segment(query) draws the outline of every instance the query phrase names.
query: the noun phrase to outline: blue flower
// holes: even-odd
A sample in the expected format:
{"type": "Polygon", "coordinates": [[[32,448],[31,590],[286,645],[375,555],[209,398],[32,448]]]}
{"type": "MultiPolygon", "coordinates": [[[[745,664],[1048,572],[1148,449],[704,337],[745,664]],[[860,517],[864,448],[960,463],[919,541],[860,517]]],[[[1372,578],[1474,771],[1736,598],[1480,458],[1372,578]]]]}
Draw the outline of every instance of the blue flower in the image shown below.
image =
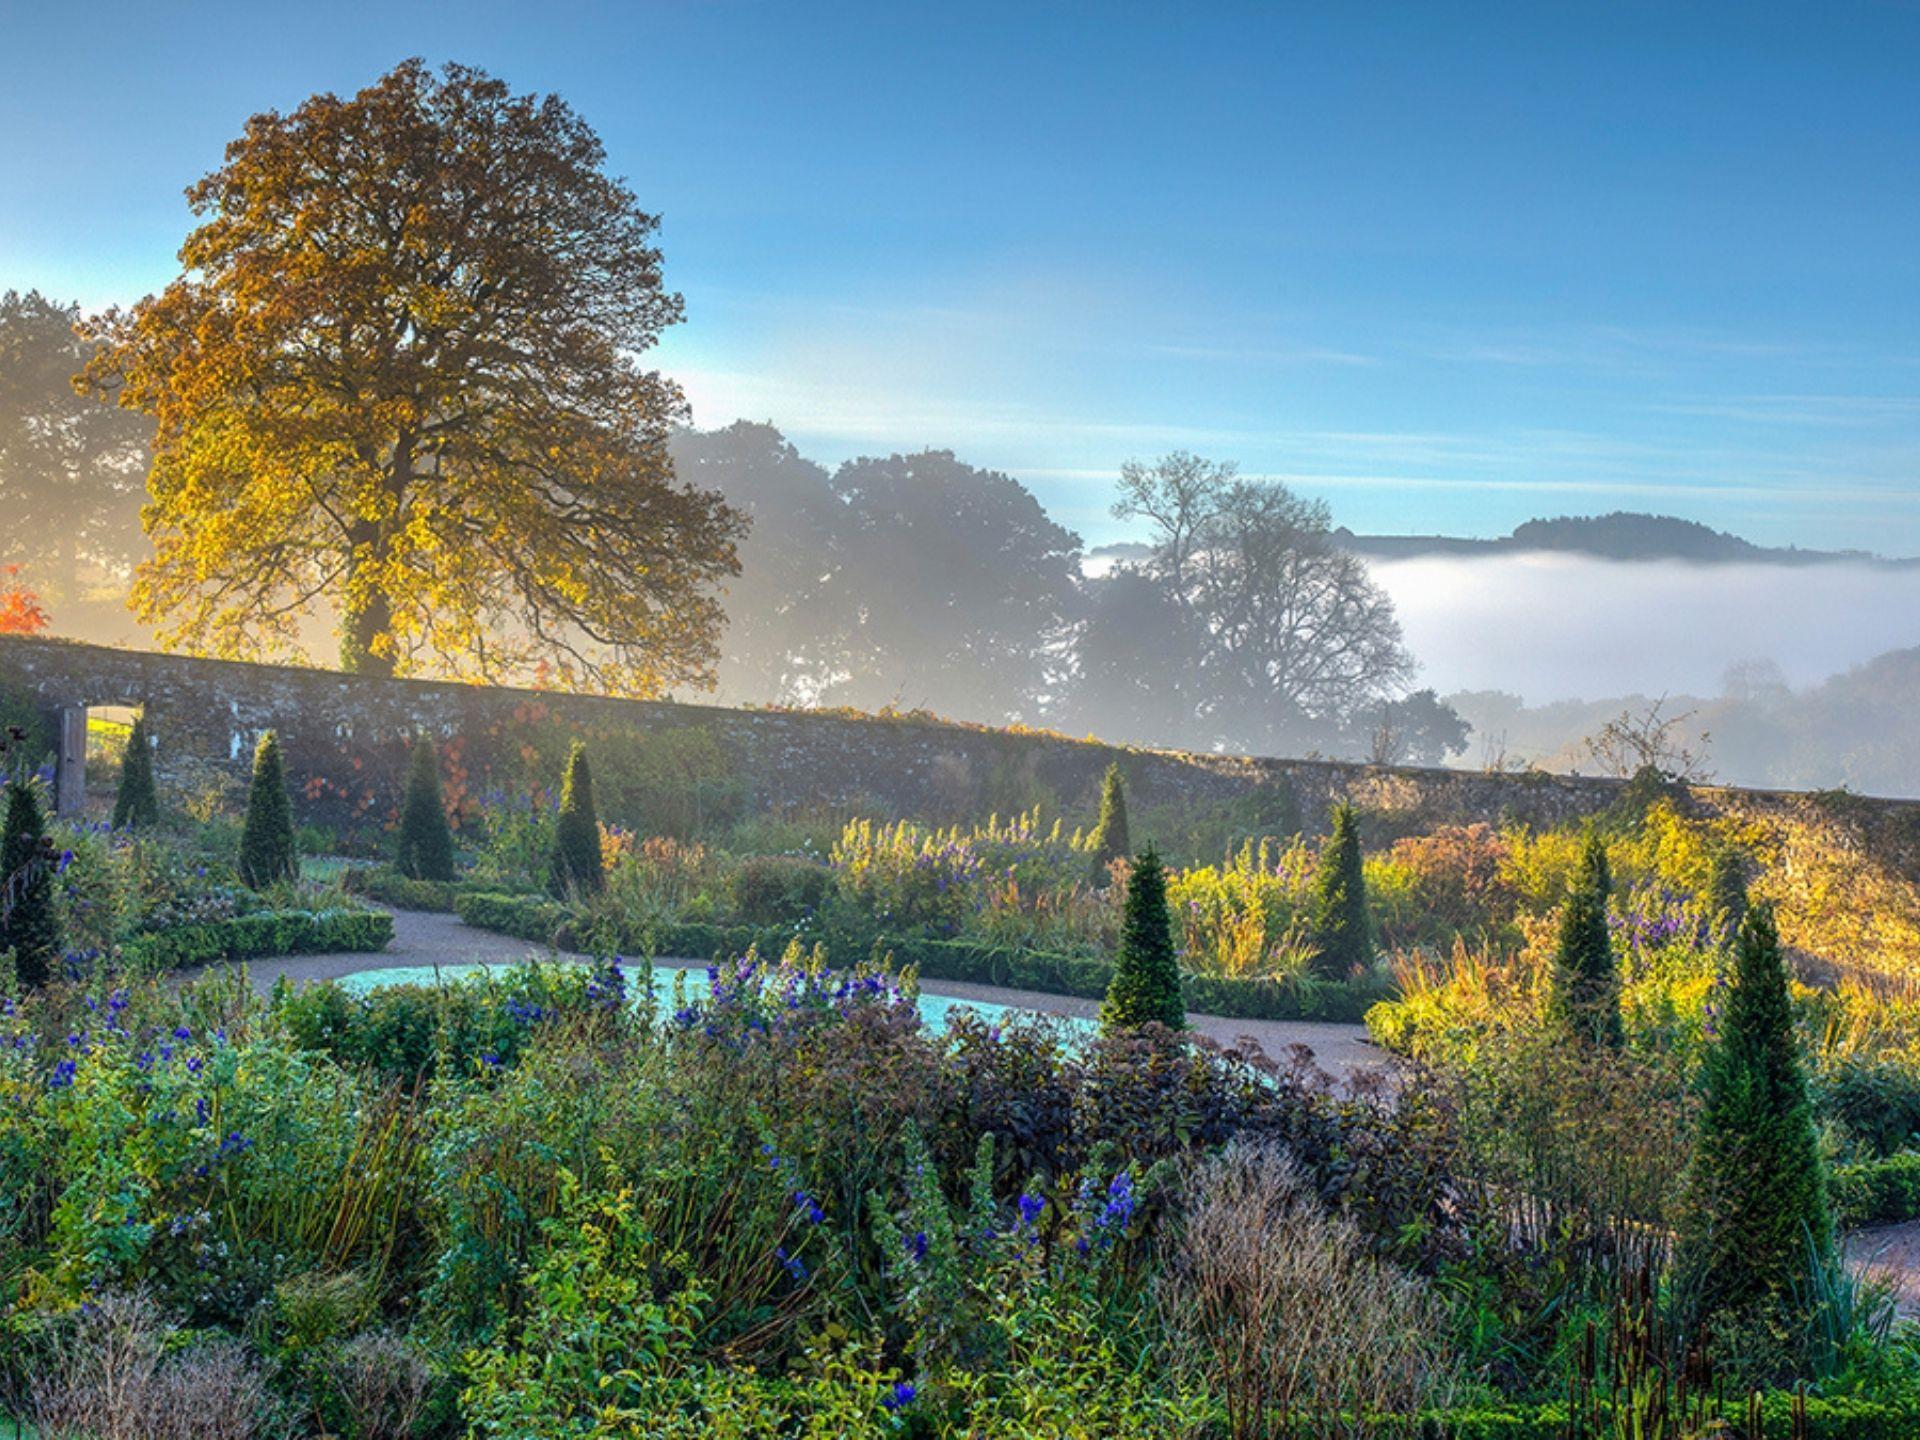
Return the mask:
{"type": "Polygon", "coordinates": [[[1017,1204],[1023,1227],[1030,1229],[1036,1226],[1045,1208],[1046,1202],[1044,1198],[1027,1193],[1023,1193],[1018,1197],[1017,1204]]]}
{"type": "Polygon", "coordinates": [[[804,1263],[798,1256],[789,1254],[783,1246],[776,1249],[776,1258],[791,1277],[798,1281],[805,1281],[808,1273],[804,1263]]]}
{"type": "Polygon", "coordinates": [[[924,1260],[929,1251],[929,1239],[924,1229],[916,1232],[904,1242],[904,1249],[908,1259],[916,1263],[924,1260]]]}
{"type": "Polygon", "coordinates": [[[882,1400],[883,1407],[890,1411],[897,1411],[914,1402],[917,1397],[917,1388],[912,1382],[903,1380],[894,1383],[890,1391],[882,1400]]]}

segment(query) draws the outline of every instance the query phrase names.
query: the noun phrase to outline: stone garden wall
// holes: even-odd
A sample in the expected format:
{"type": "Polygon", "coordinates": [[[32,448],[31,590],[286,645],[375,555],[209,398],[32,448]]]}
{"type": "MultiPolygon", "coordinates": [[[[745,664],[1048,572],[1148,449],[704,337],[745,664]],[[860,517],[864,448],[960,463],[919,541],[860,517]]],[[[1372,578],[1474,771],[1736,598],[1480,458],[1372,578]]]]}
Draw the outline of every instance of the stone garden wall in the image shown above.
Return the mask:
{"type": "MultiPolygon", "coordinates": [[[[1409,825],[1518,819],[1540,826],[1592,813],[1615,801],[1623,782],[1614,779],[1369,766],[1352,763],[1130,750],[1046,734],[986,729],[931,720],[621,700],[433,681],[376,679],[316,669],[202,659],[33,638],[0,637],[0,705],[25,701],[44,715],[48,737],[63,735],[64,796],[77,796],[74,713],[87,706],[144,706],[156,741],[156,772],[163,785],[243,775],[260,732],[271,727],[281,735],[297,809],[324,820],[346,813],[378,822],[396,804],[408,737],[422,730],[439,740],[457,793],[480,797],[489,786],[524,780],[535,729],[609,742],[621,737],[691,740],[733,781],[736,803],[767,811],[819,804],[868,807],[881,813],[957,816],[982,811],[1005,797],[1042,793],[1069,807],[1090,808],[1103,769],[1119,758],[1137,805],[1226,802],[1266,787],[1285,787],[1310,828],[1335,798],[1347,797],[1376,816],[1403,816],[1409,825]]],[[[1692,797],[1703,808],[1782,817],[1816,811],[1855,834],[1862,851],[1920,879],[1920,802],[1702,787],[1692,797]]]]}

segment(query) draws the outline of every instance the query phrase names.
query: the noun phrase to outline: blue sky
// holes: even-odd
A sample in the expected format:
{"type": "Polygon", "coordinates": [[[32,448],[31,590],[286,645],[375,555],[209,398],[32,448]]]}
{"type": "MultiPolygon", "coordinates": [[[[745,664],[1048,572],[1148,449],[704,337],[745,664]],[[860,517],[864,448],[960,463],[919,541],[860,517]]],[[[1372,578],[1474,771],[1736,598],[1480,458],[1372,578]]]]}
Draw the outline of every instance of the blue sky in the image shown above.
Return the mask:
{"type": "Polygon", "coordinates": [[[1770,542],[1920,552],[1920,3],[1690,4],[833,5],[704,3],[61,6],[0,0],[0,282],[102,305],[159,287],[190,221],[181,195],[254,111],[362,85],[408,54],[481,65],[523,89],[559,90],[600,130],[615,168],[663,218],[669,277],[690,312],[658,357],[686,386],[701,424],[770,417],[818,459],[936,444],[1019,475],[1092,542],[1119,536],[1104,507],[1119,463],[1185,446],[1324,496],[1354,529],[1495,534],[1532,515],[1644,508],[1690,516],[1770,542]]]}

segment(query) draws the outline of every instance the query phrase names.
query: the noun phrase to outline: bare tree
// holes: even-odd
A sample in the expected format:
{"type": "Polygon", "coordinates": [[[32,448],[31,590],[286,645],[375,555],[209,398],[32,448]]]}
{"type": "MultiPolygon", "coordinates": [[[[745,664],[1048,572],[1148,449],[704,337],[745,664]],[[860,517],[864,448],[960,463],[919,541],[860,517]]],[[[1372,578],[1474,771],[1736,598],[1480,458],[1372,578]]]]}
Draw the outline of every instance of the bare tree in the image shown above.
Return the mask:
{"type": "Polygon", "coordinates": [[[1626,709],[1603,725],[1601,730],[1583,742],[1587,751],[1607,775],[1626,777],[1650,768],[1672,780],[1695,784],[1712,778],[1706,762],[1712,736],[1703,730],[1697,735],[1697,750],[1689,736],[1689,726],[1698,713],[1692,710],[1670,716],[1663,714],[1668,698],[1665,694],[1639,709],[1626,709]]]}
{"type": "Polygon", "coordinates": [[[1199,647],[1197,706],[1220,743],[1260,749],[1337,729],[1366,705],[1401,691],[1414,670],[1388,595],[1373,582],[1362,560],[1333,541],[1330,514],[1324,502],[1302,498],[1280,483],[1242,479],[1234,466],[1177,451],[1151,466],[1132,461],[1123,467],[1115,516],[1148,519],[1156,531],[1146,570],[1166,587],[1199,647]]]}

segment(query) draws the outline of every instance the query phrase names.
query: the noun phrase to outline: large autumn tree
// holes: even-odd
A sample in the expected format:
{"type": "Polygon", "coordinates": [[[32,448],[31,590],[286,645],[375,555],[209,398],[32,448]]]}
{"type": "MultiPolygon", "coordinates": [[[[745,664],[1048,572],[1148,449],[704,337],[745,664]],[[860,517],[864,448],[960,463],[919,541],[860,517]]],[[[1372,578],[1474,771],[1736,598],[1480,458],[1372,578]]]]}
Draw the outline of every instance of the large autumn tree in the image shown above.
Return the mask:
{"type": "Polygon", "coordinates": [[[711,679],[721,614],[713,586],[736,569],[734,546],[743,522],[715,496],[675,481],[665,440],[686,409],[678,387],[637,360],[683,312],[662,281],[656,222],[606,167],[599,137],[557,96],[518,95],[482,71],[451,65],[436,74],[416,59],[351,98],[317,95],[291,113],[254,116],[219,168],[187,191],[200,223],[180,251],[183,274],[159,294],[96,322],[103,345],[85,382],[158,421],[146,523],[157,553],[139,574],[132,602],[168,642],[200,652],[239,656],[295,650],[307,616],[330,609],[338,618],[342,664],[367,673],[420,670],[505,679],[539,667],[560,683],[641,695],[711,679]]]}

